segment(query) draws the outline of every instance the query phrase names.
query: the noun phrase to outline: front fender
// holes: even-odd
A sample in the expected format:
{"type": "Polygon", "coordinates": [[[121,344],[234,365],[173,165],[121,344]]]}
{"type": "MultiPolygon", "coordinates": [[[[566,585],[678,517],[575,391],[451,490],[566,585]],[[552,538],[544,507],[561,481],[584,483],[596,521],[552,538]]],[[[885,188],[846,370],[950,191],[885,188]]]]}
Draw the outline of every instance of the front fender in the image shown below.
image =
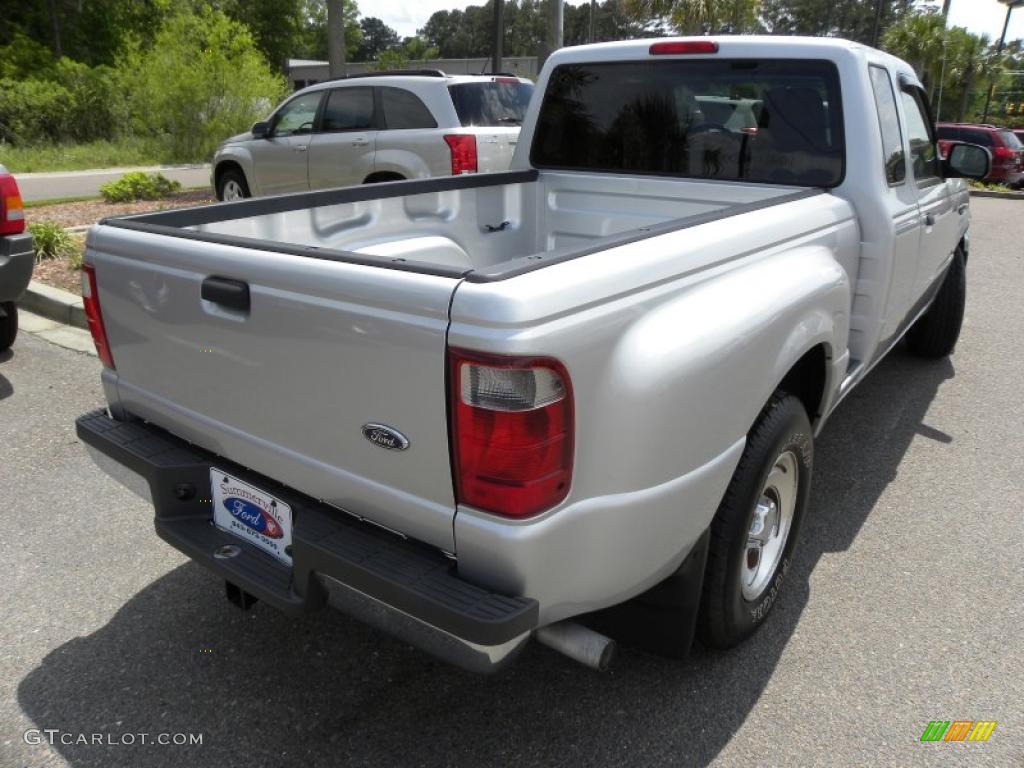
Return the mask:
{"type": "Polygon", "coordinates": [[[254,172],[251,153],[242,146],[234,146],[230,145],[216,152],[211,169],[211,183],[216,193],[216,180],[218,169],[226,163],[232,163],[238,165],[244,174],[251,194],[258,197],[260,193],[254,172]]]}

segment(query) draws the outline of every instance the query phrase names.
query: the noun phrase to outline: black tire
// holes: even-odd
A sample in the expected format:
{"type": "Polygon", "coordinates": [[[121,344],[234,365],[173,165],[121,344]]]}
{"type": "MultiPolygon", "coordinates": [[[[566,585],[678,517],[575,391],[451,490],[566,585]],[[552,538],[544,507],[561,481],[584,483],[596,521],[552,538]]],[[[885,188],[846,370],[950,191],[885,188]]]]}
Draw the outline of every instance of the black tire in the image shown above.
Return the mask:
{"type": "Polygon", "coordinates": [[[966,301],[966,262],[962,249],[958,247],[940,289],[928,311],[917,320],[907,333],[908,348],[911,353],[920,357],[936,359],[948,356],[954,351],[961,331],[966,301]]]}
{"type": "MultiPolygon", "coordinates": [[[[242,198],[247,198],[251,196],[249,188],[243,172],[239,169],[233,167],[225,170],[219,174],[217,185],[217,198],[221,201],[225,201],[225,192],[229,184],[235,184],[240,192],[242,198]]],[[[233,199],[241,199],[237,197],[233,199]]]]}
{"type": "MultiPolygon", "coordinates": [[[[789,568],[809,496],[813,461],[813,434],[807,414],[801,401],[779,390],[766,405],[748,436],[746,447],[710,528],[710,538],[697,634],[705,646],[723,649],[734,647],[757,630],[773,608],[789,568]],[[795,475],[791,521],[784,539],[778,545],[779,555],[773,566],[767,557],[762,576],[747,586],[749,590],[764,582],[755,595],[745,596],[742,582],[746,575],[744,565],[748,557],[748,541],[759,500],[772,491],[765,486],[770,474],[785,457],[795,475]]],[[[774,476],[781,477],[789,473],[783,472],[774,476]]]]}
{"type": "Polygon", "coordinates": [[[17,335],[18,329],[18,321],[17,306],[15,302],[5,302],[1,305],[6,316],[0,318],[0,352],[5,351],[11,347],[17,335]]]}

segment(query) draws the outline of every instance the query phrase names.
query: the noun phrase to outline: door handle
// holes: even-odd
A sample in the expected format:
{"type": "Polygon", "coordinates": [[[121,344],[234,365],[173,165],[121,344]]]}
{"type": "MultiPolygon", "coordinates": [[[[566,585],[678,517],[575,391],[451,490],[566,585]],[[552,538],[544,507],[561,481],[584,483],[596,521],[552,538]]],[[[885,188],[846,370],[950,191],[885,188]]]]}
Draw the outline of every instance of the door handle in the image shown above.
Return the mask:
{"type": "Polygon", "coordinates": [[[935,225],[936,221],[934,214],[928,213],[925,217],[925,222],[926,226],[931,227],[935,225]]]}
{"type": "Polygon", "coordinates": [[[369,140],[365,139],[357,139],[352,141],[352,146],[366,146],[369,144],[369,140]]]}
{"type": "Polygon", "coordinates": [[[300,145],[294,147],[294,151],[299,152],[303,152],[307,151],[308,147],[308,145],[300,145]]]}
{"type": "Polygon", "coordinates": [[[201,287],[201,298],[230,309],[244,312],[248,312],[250,308],[250,296],[248,284],[242,281],[212,276],[203,281],[201,287]]]}

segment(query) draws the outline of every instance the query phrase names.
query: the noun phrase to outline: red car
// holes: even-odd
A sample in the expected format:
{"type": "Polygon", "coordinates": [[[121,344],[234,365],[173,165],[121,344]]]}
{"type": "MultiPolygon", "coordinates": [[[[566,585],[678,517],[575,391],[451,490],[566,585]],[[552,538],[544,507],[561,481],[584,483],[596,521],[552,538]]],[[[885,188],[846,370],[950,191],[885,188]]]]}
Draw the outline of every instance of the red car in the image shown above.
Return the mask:
{"type": "Polygon", "coordinates": [[[1013,131],[991,125],[958,123],[941,123],[936,126],[940,153],[944,158],[949,142],[960,141],[980,145],[990,150],[992,154],[992,166],[989,174],[983,181],[1017,187],[1024,181],[1024,146],[1013,131]]]}

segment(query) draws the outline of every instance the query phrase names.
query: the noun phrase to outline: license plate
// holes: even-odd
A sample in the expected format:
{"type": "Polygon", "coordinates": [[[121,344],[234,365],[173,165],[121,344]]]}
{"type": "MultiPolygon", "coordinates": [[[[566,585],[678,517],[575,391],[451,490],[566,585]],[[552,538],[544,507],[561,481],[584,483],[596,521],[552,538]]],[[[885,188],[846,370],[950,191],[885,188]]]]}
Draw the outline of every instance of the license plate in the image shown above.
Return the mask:
{"type": "Polygon", "coordinates": [[[292,540],[292,510],[288,504],[257,488],[211,466],[211,485],[214,510],[213,521],[217,527],[247,541],[289,565],[293,564],[289,553],[292,540]]]}

